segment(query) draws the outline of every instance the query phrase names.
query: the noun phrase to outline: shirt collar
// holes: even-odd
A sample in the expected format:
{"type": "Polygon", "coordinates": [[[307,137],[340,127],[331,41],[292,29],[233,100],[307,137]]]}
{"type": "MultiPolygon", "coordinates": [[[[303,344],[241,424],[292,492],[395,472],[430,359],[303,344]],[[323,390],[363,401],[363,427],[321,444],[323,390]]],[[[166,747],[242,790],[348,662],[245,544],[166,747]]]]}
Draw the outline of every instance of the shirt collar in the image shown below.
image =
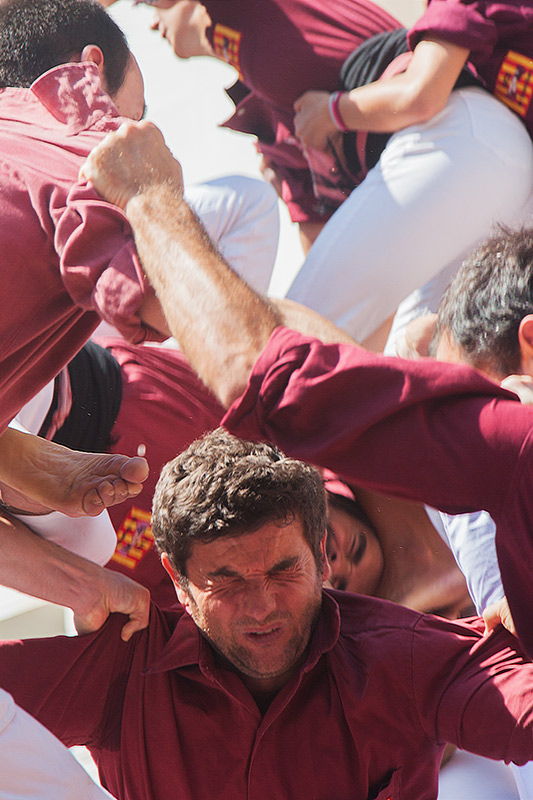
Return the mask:
{"type": "Polygon", "coordinates": [[[90,128],[98,129],[100,121],[105,117],[118,117],[118,112],[110,97],[102,90],[98,68],[91,62],[77,62],[57,66],[41,75],[31,86],[30,90],[38,100],[57,121],[68,128],[69,133],[75,134],[90,128]]]}
{"type": "MultiPolygon", "coordinates": [[[[149,665],[143,673],[152,674],[194,665],[198,665],[205,675],[213,675],[213,653],[209,644],[201,634],[194,621],[188,613],[184,612],[180,617],[170,638],[159,655],[149,665]]],[[[338,639],[340,628],[340,617],[338,604],[330,594],[323,592],[321,611],[311,639],[306,659],[302,667],[302,672],[307,672],[313,669],[322,655],[334,647],[338,639]]]]}

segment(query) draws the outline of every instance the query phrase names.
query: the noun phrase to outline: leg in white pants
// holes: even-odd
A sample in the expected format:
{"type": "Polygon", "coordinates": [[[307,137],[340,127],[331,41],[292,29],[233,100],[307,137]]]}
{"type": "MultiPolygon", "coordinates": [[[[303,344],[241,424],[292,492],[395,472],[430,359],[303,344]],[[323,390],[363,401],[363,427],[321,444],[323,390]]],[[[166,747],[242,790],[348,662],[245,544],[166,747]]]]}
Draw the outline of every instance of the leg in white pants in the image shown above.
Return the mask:
{"type": "Polygon", "coordinates": [[[453,91],[445,109],[427,123],[406,128],[391,137],[378,163],[327,223],[311,249],[287,296],[322,313],[359,340],[363,340],[391,315],[409,293],[452,265],[459,265],[462,258],[474,245],[490,234],[495,222],[512,223],[521,213],[533,185],[533,147],[525,128],[517,117],[492,96],[477,87],[453,91]]]}
{"type": "Polygon", "coordinates": [[[277,195],[271,186],[262,180],[243,176],[228,176],[197,185],[186,187],[185,198],[201,220],[209,236],[235,271],[258,292],[266,293],[268,288],[277,252],[279,233],[279,213],[277,195]]]}
{"type": "Polygon", "coordinates": [[[0,689],[0,797],[4,800],[104,800],[112,797],[107,792],[96,786],[85,771],[58,739],[38,722],[16,705],[9,694],[0,689]]]}

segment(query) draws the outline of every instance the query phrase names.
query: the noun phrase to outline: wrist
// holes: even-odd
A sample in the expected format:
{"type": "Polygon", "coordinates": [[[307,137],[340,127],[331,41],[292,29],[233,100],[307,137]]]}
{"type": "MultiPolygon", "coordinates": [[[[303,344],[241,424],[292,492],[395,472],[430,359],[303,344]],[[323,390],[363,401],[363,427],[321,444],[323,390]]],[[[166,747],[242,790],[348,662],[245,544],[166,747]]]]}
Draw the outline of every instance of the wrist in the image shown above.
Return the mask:
{"type": "Polygon", "coordinates": [[[347,94],[347,92],[337,91],[330,95],[328,106],[331,119],[338,131],[345,132],[350,130],[348,126],[345,123],[340,108],[340,103],[343,96],[347,94]]]}

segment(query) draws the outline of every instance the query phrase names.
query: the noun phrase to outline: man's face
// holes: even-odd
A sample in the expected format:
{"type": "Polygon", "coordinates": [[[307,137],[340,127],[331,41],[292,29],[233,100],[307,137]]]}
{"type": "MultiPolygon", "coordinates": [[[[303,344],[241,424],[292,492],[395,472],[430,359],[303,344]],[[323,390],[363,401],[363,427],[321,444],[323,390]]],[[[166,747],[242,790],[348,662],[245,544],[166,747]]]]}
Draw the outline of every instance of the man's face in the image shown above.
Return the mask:
{"type": "Polygon", "coordinates": [[[214,55],[211,45],[207,37],[207,30],[212,24],[211,19],[205,7],[196,0],[179,0],[171,4],[165,0],[156,3],[156,13],[152,27],[159,30],[161,34],[169,43],[178,57],[185,58],[202,55],[214,55]]]}
{"type": "Polygon", "coordinates": [[[275,523],[268,523],[253,533],[231,538],[221,538],[210,543],[195,543],[187,563],[188,589],[177,587],[180,600],[214,648],[240,672],[251,691],[269,692],[278,690],[288,679],[297,666],[306,648],[321,605],[322,578],[310,548],[304,537],[301,522],[297,520],[283,527],[275,523]]]}
{"type": "MultiPolygon", "coordinates": [[[[112,98],[115,105],[121,116],[138,121],[143,118],[145,110],[144,83],[140,69],[134,56],[131,53],[130,56],[123,83],[112,98]]],[[[103,84],[105,87],[105,80],[103,84]]]]}

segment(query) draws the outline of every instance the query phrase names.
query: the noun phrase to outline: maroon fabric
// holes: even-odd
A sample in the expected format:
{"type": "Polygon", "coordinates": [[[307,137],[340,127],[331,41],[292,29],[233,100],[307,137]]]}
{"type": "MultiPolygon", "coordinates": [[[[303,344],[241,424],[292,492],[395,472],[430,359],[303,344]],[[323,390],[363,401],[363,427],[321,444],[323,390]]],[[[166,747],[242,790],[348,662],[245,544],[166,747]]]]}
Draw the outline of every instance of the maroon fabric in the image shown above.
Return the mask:
{"type": "Polygon", "coordinates": [[[122,400],[119,414],[112,430],[110,452],[133,456],[137,454],[139,445],[144,445],[150,471],[141,493],[132,500],[107,509],[119,538],[116,552],[107,566],[136,580],[150,588],[153,600],[164,609],[176,603],[175,589],[167,574],[163,569],[151,534],[150,519],[153,492],[162,467],[202,434],[217,427],[225,411],[197,377],[180,351],[173,349],[149,346],[132,346],[120,341],[102,339],[99,343],[109,347],[120,366],[122,378],[122,400]]]}
{"type": "Polygon", "coordinates": [[[284,328],[277,328],[257,362],[245,393],[231,408],[222,423],[241,438],[268,439],[291,455],[330,469],[347,482],[421,502],[451,513],[488,509],[497,525],[496,543],[503,584],[520,637],[529,654],[533,655],[531,575],[533,562],[533,408],[519,405],[515,397],[470,368],[426,360],[413,362],[379,356],[347,345],[325,345],[284,328]]]}
{"type": "Polygon", "coordinates": [[[137,258],[130,227],[122,212],[98,198],[94,190],[77,182],[79,168],[92,148],[122,121],[108,96],[99,89],[98,71],[94,65],[75,63],[53,69],[38,79],[30,89],[11,88],[0,91],[0,226],[2,246],[3,305],[0,326],[0,432],[23,405],[51,380],[82,346],[98,324],[100,315],[112,323],[131,341],[142,341],[148,335],[136,313],[148,288],[137,258]]]}
{"type": "Polygon", "coordinates": [[[533,105],[531,101],[533,93],[533,4],[522,0],[506,0],[502,2],[486,0],[431,0],[428,9],[408,34],[409,45],[413,48],[421,38],[438,37],[470,50],[469,60],[488,89],[523,118],[529,131],[533,136],[533,105]]]}
{"type": "Polygon", "coordinates": [[[187,613],[153,609],[149,628],[126,645],[120,639],[121,616],[114,616],[97,635],[11,643],[0,646],[0,683],[26,708],[67,744],[88,744],[99,765],[104,784],[120,800],[167,800],[171,795],[186,800],[272,800],[276,798],[338,800],[361,798],[429,800],[437,796],[438,765],[445,740],[491,757],[525,761],[533,757],[533,664],[523,664],[515,640],[501,629],[489,637],[481,636],[482,624],[452,623],[373,598],[330,592],[324,595],[323,609],[303,666],[282,688],[263,718],[237,673],[223,668],[187,613]]]}
{"type": "Polygon", "coordinates": [[[376,34],[400,27],[399,23],[382,9],[368,0],[226,0],[205,0],[204,4],[213,22],[209,35],[217,54],[237,68],[243,81],[253,92],[240,103],[234,116],[228,124],[232,128],[259,134],[259,147],[283,179],[283,197],[294,221],[323,220],[328,216],[314,194],[308,163],[294,135],[293,118],[293,102],[307,89],[319,89],[333,91],[338,88],[340,68],[348,55],[362,42],[376,34]]]}

